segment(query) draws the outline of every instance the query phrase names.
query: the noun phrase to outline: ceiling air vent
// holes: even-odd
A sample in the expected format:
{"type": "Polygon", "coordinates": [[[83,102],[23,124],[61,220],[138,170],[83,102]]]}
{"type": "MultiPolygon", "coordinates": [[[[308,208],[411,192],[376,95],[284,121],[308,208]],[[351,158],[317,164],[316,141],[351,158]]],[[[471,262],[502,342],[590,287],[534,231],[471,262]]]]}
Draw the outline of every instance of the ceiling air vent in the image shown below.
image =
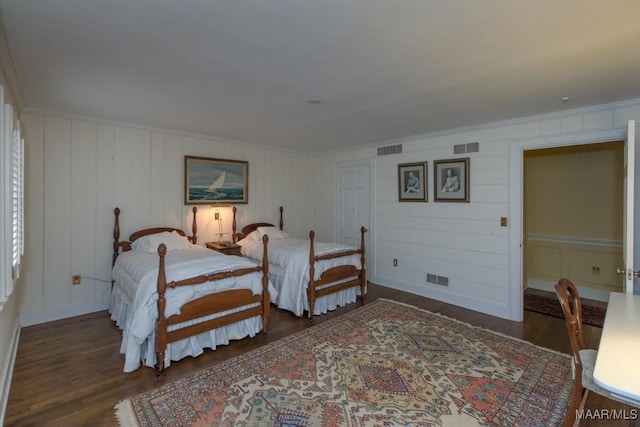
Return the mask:
{"type": "Polygon", "coordinates": [[[402,147],[401,143],[396,145],[382,147],[378,147],[377,153],[379,157],[380,156],[395,154],[399,154],[402,153],[402,147]]]}

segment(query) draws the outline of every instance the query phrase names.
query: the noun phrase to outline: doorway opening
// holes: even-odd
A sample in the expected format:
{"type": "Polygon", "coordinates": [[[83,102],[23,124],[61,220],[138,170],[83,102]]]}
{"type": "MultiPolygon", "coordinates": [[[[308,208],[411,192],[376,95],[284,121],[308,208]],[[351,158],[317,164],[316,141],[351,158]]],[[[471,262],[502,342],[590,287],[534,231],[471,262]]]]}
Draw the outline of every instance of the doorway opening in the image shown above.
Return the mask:
{"type": "Polygon", "coordinates": [[[527,150],[523,151],[523,292],[528,289],[554,292],[554,284],[562,277],[572,280],[578,288],[581,296],[598,301],[607,301],[610,292],[623,292],[623,284],[616,272],[622,258],[623,242],[624,176],[624,140],[527,150]]]}

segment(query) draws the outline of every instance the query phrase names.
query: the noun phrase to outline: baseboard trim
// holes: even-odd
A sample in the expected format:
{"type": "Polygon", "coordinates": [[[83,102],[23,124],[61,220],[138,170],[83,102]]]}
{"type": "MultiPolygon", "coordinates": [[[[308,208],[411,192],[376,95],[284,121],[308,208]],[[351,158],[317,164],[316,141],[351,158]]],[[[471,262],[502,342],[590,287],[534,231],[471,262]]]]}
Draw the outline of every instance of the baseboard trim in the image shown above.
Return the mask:
{"type": "Polygon", "coordinates": [[[454,293],[443,287],[436,285],[422,285],[394,280],[388,277],[377,277],[373,283],[390,288],[433,299],[485,314],[510,320],[514,320],[509,317],[509,310],[507,306],[492,301],[482,300],[454,293]]]}
{"type": "MultiPolygon", "coordinates": [[[[582,286],[575,282],[576,287],[581,298],[604,302],[608,302],[610,292],[604,290],[600,290],[582,286]]],[[[528,288],[550,292],[555,293],[555,282],[547,281],[539,279],[527,279],[527,288],[528,288]]]]}
{"type": "Polygon", "coordinates": [[[6,413],[12,378],[12,376],[16,358],[21,328],[18,322],[16,323],[11,344],[11,350],[10,355],[7,359],[2,372],[2,385],[3,383],[2,394],[0,404],[0,425],[5,425],[4,421],[6,413]]]}
{"type": "Polygon", "coordinates": [[[102,311],[108,308],[107,303],[102,301],[93,301],[91,302],[83,303],[61,307],[59,308],[36,312],[22,312],[20,318],[20,325],[23,327],[29,326],[81,315],[102,311]]]}

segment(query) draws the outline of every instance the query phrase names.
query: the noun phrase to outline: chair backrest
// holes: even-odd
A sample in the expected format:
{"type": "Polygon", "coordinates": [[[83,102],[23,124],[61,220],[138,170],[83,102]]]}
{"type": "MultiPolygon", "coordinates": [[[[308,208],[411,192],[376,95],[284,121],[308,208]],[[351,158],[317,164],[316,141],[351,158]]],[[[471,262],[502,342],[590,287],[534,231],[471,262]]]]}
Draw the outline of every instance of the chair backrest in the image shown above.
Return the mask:
{"type": "Polygon", "coordinates": [[[580,298],[576,288],[572,281],[563,278],[559,280],[555,287],[557,296],[565,317],[568,332],[571,345],[572,353],[579,358],[579,350],[587,348],[584,339],[583,333],[582,308],[580,298]]]}
{"type": "Polygon", "coordinates": [[[583,334],[582,309],[580,298],[577,290],[574,284],[568,279],[560,279],[555,286],[557,296],[564,314],[568,333],[572,352],[572,364],[575,390],[574,393],[576,399],[581,400],[577,397],[585,391],[582,380],[583,366],[579,351],[587,348],[585,343],[583,334]]]}
{"type": "Polygon", "coordinates": [[[583,366],[580,354],[580,350],[587,349],[583,335],[582,308],[578,292],[574,284],[569,279],[560,279],[555,286],[556,293],[565,317],[566,324],[572,351],[572,363],[574,382],[574,390],[571,403],[567,410],[567,414],[564,423],[565,426],[575,426],[577,422],[577,411],[584,406],[589,390],[585,386],[582,379],[583,371],[583,366]]]}

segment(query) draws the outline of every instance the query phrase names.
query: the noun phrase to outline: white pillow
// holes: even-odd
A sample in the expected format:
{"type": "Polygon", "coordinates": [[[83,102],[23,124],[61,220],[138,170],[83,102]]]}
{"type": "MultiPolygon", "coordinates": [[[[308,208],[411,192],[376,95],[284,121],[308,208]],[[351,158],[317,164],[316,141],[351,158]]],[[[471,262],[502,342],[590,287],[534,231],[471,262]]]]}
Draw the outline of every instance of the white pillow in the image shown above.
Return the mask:
{"type": "Polygon", "coordinates": [[[260,233],[256,230],[254,230],[254,231],[250,233],[242,239],[237,242],[238,246],[244,246],[250,243],[260,241],[261,237],[260,238],[260,233]]]}
{"type": "Polygon", "coordinates": [[[270,240],[273,240],[287,238],[289,237],[289,235],[283,231],[275,227],[258,227],[257,230],[260,234],[261,239],[264,235],[268,235],[270,240]]]}
{"type": "Polygon", "coordinates": [[[132,250],[139,252],[149,252],[149,248],[151,247],[150,235],[146,235],[139,238],[132,242],[131,245],[132,250]]]}
{"type": "Polygon", "coordinates": [[[155,234],[153,238],[152,245],[155,246],[154,252],[157,252],[157,247],[163,242],[166,246],[168,251],[190,249],[191,244],[187,238],[181,235],[177,231],[167,232],[155,234]]]}
{"type": "Polygon", "coordinates": [[[167,247],[167,251],[180,250],[188,249],[191,245],[187,238],[181,235],[175,231],[171,232],[165,231],[167,232],[158,233],[144,236],[133,242],[131,246],[133,250],[140,252],[153,253],[157,253],[158,247],[163,242],[167,247]]]}
{"type": "Polygon", "coordinates": [[[260,232],[258,230],[254,230],[254,231],[248,234],[245,238],[246,239],[255,241],[259,241],[261,238],[260,232]]]}

